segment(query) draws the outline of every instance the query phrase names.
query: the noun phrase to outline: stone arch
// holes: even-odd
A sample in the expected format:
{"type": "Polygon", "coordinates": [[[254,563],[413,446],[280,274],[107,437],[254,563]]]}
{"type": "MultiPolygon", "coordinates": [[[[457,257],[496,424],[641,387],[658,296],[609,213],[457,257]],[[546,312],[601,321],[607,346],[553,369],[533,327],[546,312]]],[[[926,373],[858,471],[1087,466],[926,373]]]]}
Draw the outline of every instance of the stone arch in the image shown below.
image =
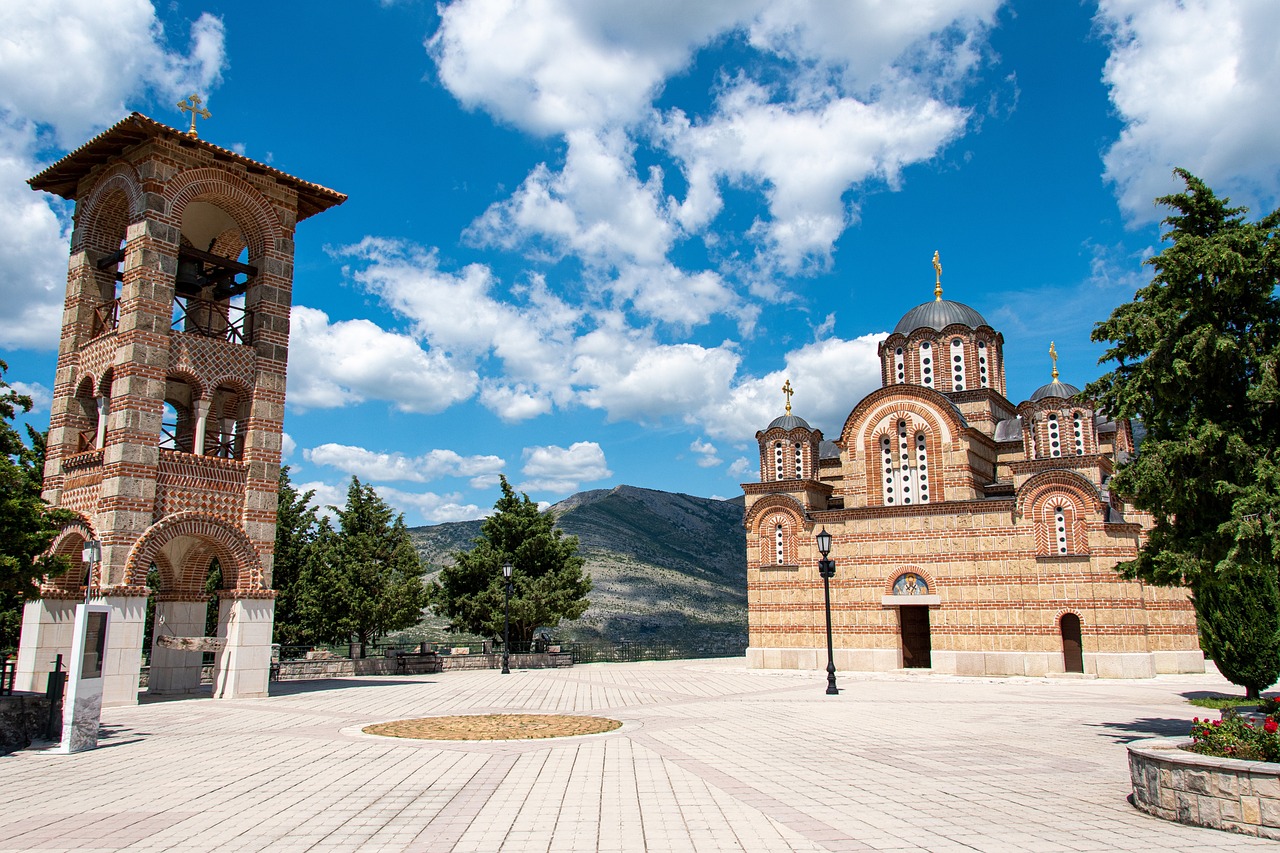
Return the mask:
{"type": "Polygon", "coordinates": [[[915,574],[924,580],[930,594],[937,594],[937,582],[932,573],[916,565],[904,565],[895,569],[886,576],[885,584],[882,591],[884,595],[893,595],[894,587],[898,579],[908,574],[915,574]]]}
{"type": "Polygon", "coordinates": [[[203,594],[204,575],[196,576],[197,569],[202,572],[213,557],[217,557],[223,572],[224,584],[227,588],[242,592],[265,591],[261,561],[252,543],[243,531],[217,516],[195,511],[182,511],[169,516],[154,524],[137,540],[127,559],[125,574],[127,584],[139,586],[145,584],[146,573],[153,561],[161,567],[161,559],[168,559],[171,587],[167,592],[203,594]]]}
{"type": "Polygon", "coordinates": [[[41,587],[42,595],[49,597],[48,593],[70,593],[83,597],[84,585],[81,581],[83,577],[83,564],[79,558],[84,542],[98,538],[88,517],[75,512],[75,518],[63,526],[55,536],[43,556],[70,558],[72,565],[66,572],[56,576],[45,576],[42,580],[41,587]]]}
{"type": "Polygon", "coordinates": [[[864,397],[849,415],[840,433],[839,444],[852,452],[864,451],[868,431],[884,417],[895,411],[912,413],[923,419],[938,433],[940,440],[949,443],[970,427],[955,405],[939,392],[920,386],[907,384],[881,388],[864,397]]]}
{"type": "Polygon", "coordinates": [[[107,170],[77,207],[77,225],[71,249],[72,253],[86,249],[102,253],[115,252],[126,235],[128,226],[143,215],[145,197],[136,171],[128,163],[118,162],[107,170]],[[120,206],[113,197],[122,197],[124,204],[120,206]]]}
{"type": "Polygon", "coordinates": [[[1070,471],[1049,471],[1036,475],[1028,480],[1018,492],[1017,507],[1019,514],[1032,520],[1035,526],[1037,555],[1044,556],[1090,553],[1085,518],[1090,513],[1101,513],[1104,509],[1101,496],[1096,487],[1081,475],[1070,471]]]}
{"type": "Polygon", "coordinates": [[[783,505],[774,505],[770,510],[757,515],[753,526],[759,546],[759,559],[761,565],[798,565],[799,559],[798,539],[804,524],[803,514],[795,511],[794,507],[783,505]]]}
{"type": "Polygon", "coordinates": [[[260,192],[247,182],[219,169],[211,168],[198,168],[186,171],[176,176],[167,186],[165,196],[169,214],[177,224],[181,222],[184,208],[193,201],[204,201],[219,207],[237,223],[251,262],[259,261],[284,233],[284,229],[277,215],[260,192]]]}
{"type": "Polygon", "coordinates": [[[775,494],[762,498],[751,506],[744,519],[744,525],[748,531],[755,530],[761,515],[775,509],[780,509],[791,514],[802,524],[806,516],[804,507],[794,498],[788,495],[781,495],[775,494]]]}

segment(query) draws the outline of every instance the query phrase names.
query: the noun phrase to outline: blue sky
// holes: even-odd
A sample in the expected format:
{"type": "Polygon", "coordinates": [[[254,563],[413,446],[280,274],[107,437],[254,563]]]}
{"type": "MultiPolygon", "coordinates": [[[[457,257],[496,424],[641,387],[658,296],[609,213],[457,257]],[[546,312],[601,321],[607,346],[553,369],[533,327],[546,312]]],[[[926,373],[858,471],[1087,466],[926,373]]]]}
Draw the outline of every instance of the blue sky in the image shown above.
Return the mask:
{"type": "Polygon", "coordinates": [[[1183,165],[1255,211],[1274,209],[1280,184],[1280,55],[1274,50],[1280,8],[1267,0],[1107,0],[1101,3],[947,0],[911,4],[870,0],[655,0],[278,3],[54,0],[0,7],[0,358],[11,365],[6,378],[40,402],[30,421],[47,426],[70,222],[68,205],[29,191],[24,180],[133,109],[180,127],[176,99],[198,90],[213,114],[201,137],[349,195],[349,202],[298,227],[285,462],[322,503],[340,502],[351,473],[373,484],[415,524],[479,517],[493,503],[499,471],[539,502],[621,484],[729,498],[758,473],[754,433],[782,411],[784,378],[793,382],[795,411],[834,438],[854,403],[880,383],[875,345],[908,309],[933,297],[932,252],[941,252],[945,297],[971,305],[1004,335],[1009,395],[1016,403],[1049,378],[1048,342],[1056,341],[1063,380],[1082,386],[1103,371],[1088,332],[1147,279],[1141,261],[1160,246],[1154,197],[1176,189],[1170,169],[1183,165]]]}

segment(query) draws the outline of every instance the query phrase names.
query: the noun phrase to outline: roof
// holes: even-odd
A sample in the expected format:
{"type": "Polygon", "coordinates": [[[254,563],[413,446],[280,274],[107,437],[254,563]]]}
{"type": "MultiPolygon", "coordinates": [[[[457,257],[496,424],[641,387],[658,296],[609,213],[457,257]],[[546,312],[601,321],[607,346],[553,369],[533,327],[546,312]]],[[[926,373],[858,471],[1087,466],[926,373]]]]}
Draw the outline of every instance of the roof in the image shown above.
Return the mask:
{"type": "Polygon", "coordinates": [[[823,439],[820,443],[819,448],[819,456],[820,460],[834,458],[838,459],[840,455],[840,450],[838,445],[832,441],[823,439]]]}
{"type": "Polygon", "coordinates": [[[908,335],[917,329],[926,327],[936,330],[941,330],[950,325],[959,324],[974,328],[989,325],[978,312],[966,305],[954,301],[938,299],[918,305],[906,313],[894,328],[893,333],[908,335]]]}
{"type": "Polygon", "coordinates": [[[1073,398],[1081,393],[1079,389],[1072,385],[1055,380],[1050,383],[1041,386],[1032,393],[1029,401],[1034,402],[1047,397],[1055,397],[1065,399],[1073,398]]]}
{"type": "Polygon", "coordinates": [[[803,419],[797,416],[788,414],[779,417],[772,421],[766,429],[780,428],[787,431],[797,428],[811,429],[810,425],[803,419]]]}
{"type": "Polygon", "coordinates": [[[1023,432],[1021,419],[1016,417],[999,421],[996,426],[994,437],[995,442],[1014,441],[1021,441],[1023,432]]]}
{"type": "Polygon", "coordinates": [[[298,195],[298,221],[302,220],[344,202],[348,196],[317,184],[306,181],[239,154],[160,123],[139,113],[134,112],[27,181],[33,190],[49,192],[70,200],[75,200],[79,183],[86,174],[129,149],[151,139],[166,137],[183,146],[203,149],[218,158],[244,165],[248,172],[269,177],[295,190],[298,195]]]}

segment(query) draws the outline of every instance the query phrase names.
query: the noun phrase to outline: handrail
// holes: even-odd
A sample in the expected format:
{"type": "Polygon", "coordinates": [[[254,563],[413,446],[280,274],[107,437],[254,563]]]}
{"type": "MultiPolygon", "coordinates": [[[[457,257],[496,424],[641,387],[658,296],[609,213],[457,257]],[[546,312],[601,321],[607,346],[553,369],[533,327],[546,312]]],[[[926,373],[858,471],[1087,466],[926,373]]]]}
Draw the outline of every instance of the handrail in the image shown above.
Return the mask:
{"type": "Polygon", "coordinates": [[[171,329],[227,341],[231,343],[246,344],[250,342],[250,315],[243,306],[177,294],[174,298],[174,308],[171,329]]]}
{"type": "Polygon", "coordinates": [[[95,307],[90,337],[95,338],[107,333],[116,331],[119,323],[120,299],[115,299],[95,307]]]}

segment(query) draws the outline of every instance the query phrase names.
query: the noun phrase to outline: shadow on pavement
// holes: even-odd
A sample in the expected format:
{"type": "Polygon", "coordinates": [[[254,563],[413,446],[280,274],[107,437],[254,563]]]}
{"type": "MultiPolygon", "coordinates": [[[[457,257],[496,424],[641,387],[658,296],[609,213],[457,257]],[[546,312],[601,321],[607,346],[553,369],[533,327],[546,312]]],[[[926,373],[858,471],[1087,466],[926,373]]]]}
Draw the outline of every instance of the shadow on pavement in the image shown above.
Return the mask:
{"type": "Polygon", "coordinates": [[[1189,720],[1178,718],[1144,718],[1126,722],[1089,723],[1090,727],[1109,729],[1115,732],[1114,739],[1116,743],[1127,743],[1145,738],[1164,737],[1184,737],[1189,735],[1190,725],[1189,720]]]}
{"type": "Polygon", "coordinates": [[[324,690],[353,687],[366,687],[389,686],[409,684],[436,684],[436,681],[422,681],[402,679],[377,679],[366,677],[349,678],[317,679],[308,680],[271,682],[269,692],[271,697],[300,694],[324,690]]]}

